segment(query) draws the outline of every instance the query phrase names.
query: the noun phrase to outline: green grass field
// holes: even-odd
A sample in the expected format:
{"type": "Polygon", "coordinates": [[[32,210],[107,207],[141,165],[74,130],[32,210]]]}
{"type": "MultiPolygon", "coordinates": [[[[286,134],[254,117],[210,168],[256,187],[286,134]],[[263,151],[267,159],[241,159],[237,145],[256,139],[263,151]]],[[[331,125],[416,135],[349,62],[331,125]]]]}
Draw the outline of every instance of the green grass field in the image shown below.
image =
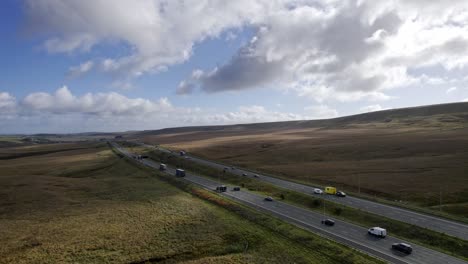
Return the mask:
{"type": "MultiPolygon", "coordinates": [[[[213,203],[183,191],[160,178],[152,172],[137,167],[131,162],[116,155],[104,144],[55,144],[42,146],[42,151],[34,145],[36,155],[29,155],[0,161],[0,244],[0,263],[149,263],[153,262],[172,263],[336,263],[338,257],[342,259],[342,263],[378,263],[378,261],[349,249],[318,237],[296,228],[289,227],[289,233],[301,233],[301,240],[294,239],[241,216],[213,203]],[[327,254],[326,249],[334,249],[340,253],[333,256],[327,254]],[[313,242],[314,247],[307,246],[313,242]],[[323,243],[323,247],[316,246],[323,243]]],[[[30,149],[13,149],[14,154],[31,153],[30,149]]],[[[274,220],[261,216],[268,222],[274,220]]],[[[2,149],[2,153],[8,153],[8,149],[2,149]]]]}

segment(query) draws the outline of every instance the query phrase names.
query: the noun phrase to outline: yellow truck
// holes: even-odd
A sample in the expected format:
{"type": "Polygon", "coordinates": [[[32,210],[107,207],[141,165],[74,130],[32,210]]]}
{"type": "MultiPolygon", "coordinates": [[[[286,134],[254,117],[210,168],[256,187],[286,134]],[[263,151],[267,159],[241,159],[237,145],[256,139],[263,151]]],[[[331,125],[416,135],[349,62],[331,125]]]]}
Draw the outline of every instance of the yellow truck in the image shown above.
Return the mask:
{"type": "Polygon", "coordinates": [[[337,189],[334,187],[325,187],[325,193],[328,194],[335,195],[337,193],[337,189]]]}

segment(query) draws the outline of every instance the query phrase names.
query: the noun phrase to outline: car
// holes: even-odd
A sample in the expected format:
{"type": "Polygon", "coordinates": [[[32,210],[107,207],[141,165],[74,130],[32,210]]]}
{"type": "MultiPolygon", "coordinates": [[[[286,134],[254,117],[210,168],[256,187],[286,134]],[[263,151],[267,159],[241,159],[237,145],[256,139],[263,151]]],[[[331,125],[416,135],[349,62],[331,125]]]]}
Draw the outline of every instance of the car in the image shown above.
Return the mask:
{"type": "Polygon", "coordinates": [[[231,167],[231,170],[235,170],[235,167],[231,167]]]}
{"type": "Polygon", "coordinates": [[[410,254],[412,253],[412,249],[411,245],[404,243],[396,243],[392,244],[392,249],[395,250],[408,254],[410,254]]]}
{"type": "Polygon", "coordinates": [[[314,189],[314,194],[323,194],[323,191],[321,189],[317,188],[314,189]]]}
{"type": "Polygon", "coordinates": [[[321,220],[321,223],[328,226],[334,226],[335,222],[334,220],[330,219],[325,219],[321,220]]]}
{"type": "Polygon", "coordinates": [[[242,173],[242,176],[249,176],[245,173],[242,173]]]}
{"type": "Polygon", "coordinates": [[[265,197],[265,199],[263,200],[268,201],[273,201],[273,198],[271,197],[265,197]]]}
{"type": "Polygon", "coordinates": [[[338,191],[336,194],[336,196],[341,197],[346,197],[346,193],[342,191],[338,191]]]}
{"type": "Polygon", "coordinates": [[[234,187],[233,186],[233,191],[240,191],[240,187],[236,187],[238,186],[234,187]]]}
{"type": "Polygon", "coordinates": [[[258,178],[260,176],[258,174],[254,174],[253,177],[258,178]]]}

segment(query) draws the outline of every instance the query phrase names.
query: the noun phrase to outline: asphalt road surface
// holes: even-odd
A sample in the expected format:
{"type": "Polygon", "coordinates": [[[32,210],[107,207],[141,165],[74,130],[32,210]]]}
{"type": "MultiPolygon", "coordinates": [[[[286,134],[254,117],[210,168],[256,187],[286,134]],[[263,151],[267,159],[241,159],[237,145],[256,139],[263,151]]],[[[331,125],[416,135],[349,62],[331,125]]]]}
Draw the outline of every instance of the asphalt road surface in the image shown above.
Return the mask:
{"type": "MultiPolygon", "coordinates": [[[[229,172],[241,176],[245,173],[249,177],[269,183],[282,188],[299,192],[312,196],[318,197],[351,207],[386,217],[443,233],[466,240],[468,240],[468,225],[452,221],[437,217],[424,214],[394,206],[387,205],[359,198],[350,196],[344,198],[331,195],[320,195],[313,192],[316,187],[309,186],[257,173],[236,167],[235,170],[230,166],[188,155],[185,155],[193,161],[205,165],[222,170],[228,168],[229,172]],[[253,177],[255,173],[259,177],[253,177]]],[[[153,146],[145,144],[146,147],[154,148],[153,146]]],[[[158,149],[167,152],[171,152],[164,149],[158,149]]]]}
{"type": "MultiPolygon", "coordinates": [[[[220,194],[261,211],[275,216],[283,220],[319,234],[385,260],[394,263],[416,263],[425,264],[456,263],[468,263],[464,261],[436,251],[417,245],[413,245],[413,253],[409,255],[394,251],[391,248],[392,243],[405,242],[399,239],[389,236],[383,239],[374,237],[367,234],[367,229],[359,226],[338,220],[335,220],[335,226],[331,227],[322,225],[321,220],[325,218],[322,214],[314,212],[278,201],[265,201],[263,196],[245,191],[232,191],[232,186],[228,186],[228,191],[220,194]]],[[[214,190],[219,183],[209,179],[187,173],[184,179],[209,190],[214,190]]],[[[139,162],[155,169],[159,169],[159,163],[144,159],[139,162]]],[[[132,158],[132,154],[114,143],[114,146],[127,156],[132,158]]],[[[165,172],[171,175],[175,175],[175,169],[169,167],[165,172]]]]}

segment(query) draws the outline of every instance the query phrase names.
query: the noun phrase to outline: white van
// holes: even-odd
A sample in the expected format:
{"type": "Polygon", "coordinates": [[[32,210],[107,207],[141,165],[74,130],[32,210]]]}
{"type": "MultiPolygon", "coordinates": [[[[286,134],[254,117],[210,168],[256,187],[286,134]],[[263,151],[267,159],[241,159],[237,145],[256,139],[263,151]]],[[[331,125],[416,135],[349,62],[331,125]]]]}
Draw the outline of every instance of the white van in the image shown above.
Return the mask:
{"type": "Polygon", "coordinates": [[[368,230],[368,234],[383,238],[386,237],[387,233],[386,229],[378,227],[373,227],[369,229],[368,230]]]}

